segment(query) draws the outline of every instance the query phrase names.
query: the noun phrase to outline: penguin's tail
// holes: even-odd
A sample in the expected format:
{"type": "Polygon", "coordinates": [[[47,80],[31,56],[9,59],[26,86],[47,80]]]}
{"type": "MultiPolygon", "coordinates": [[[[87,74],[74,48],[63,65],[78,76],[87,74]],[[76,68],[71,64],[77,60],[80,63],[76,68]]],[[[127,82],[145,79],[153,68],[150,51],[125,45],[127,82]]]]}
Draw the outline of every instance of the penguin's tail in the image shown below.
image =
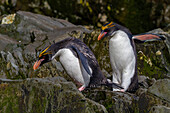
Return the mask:
{"type": "Polygon", "coordinates": [[[107,79],[106,84],[104,84],[108,87],[114,88],[117,89],[125,89],[119,85],[115,83],[111,82],[111,80],[107,79]]]}

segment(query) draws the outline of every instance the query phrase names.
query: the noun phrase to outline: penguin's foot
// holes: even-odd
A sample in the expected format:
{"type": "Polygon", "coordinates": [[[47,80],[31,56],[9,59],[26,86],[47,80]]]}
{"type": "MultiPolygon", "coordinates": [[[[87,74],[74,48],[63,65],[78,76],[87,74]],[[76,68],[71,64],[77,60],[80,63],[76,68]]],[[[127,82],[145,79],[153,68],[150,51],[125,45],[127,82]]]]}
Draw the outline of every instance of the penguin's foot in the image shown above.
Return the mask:
{"type": "Polygon", "coordinates": [[[122,92],[125,92],[124,89],[119,90],[122,92]]]}
{"type": "Polygon", "coordinates": [[[79,88],[79,91],[83,91],[85,88],[86,87],[82,86],[79,88]]]}
{"type": "Polygon", "coordinates": [[[117,91],[124,92],[126,91],[123,89],[113,89],[113,91],[117,91]]]}

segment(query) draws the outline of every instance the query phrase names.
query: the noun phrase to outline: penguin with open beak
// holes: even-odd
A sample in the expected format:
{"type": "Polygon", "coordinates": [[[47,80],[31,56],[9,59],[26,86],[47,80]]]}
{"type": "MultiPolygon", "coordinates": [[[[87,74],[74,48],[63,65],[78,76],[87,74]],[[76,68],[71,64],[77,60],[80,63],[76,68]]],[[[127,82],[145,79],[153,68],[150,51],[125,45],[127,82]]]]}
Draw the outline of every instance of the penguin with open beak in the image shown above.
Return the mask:
{"type": "Polygon", "coordinates": [[[81,41],[78,39],[71,37],[70,37],[63,40],[49,46],[42,50],[43,51],[39,54],[38,61],[36,61],[33,67],[34,71],[35,70],[40,66],[46,63],[51,61],[55,58],[58,57],[60,62],[67,73],[68,75],[78,83],[82,85],[79,89],[81,91],[85,89],[87,87],[96,87],[102,85],[106,85],[106,86],[120,89],[124,89],[123,88],[116,84],[109,81],[102,73],[98,63],[94,55],[90,49],[81,41]]]}
{"type": "MultiPolygon", "coordinates": [[[[137,58],[136,51],[135,47],[134,40],[138,42],[143,42],[147,41],[160,40],[164,38],[159,35],[150,33],[146,33],[138,35],[133,36],[131,32],[125,27],[113,22],[109,22],[102,26],[100,35],[98,36],[98,40],[100,40],[104,38],[105,37],[109,37],[109,51],[111,66],[113,71],[112,76],[113,82],[118,84],[124,88],[124,91],[133,92],[138,88],[137,66],[137,58]]],[[[120,89],[114,89],[113,87],[113,91],[120,91],[120,89]]]]}

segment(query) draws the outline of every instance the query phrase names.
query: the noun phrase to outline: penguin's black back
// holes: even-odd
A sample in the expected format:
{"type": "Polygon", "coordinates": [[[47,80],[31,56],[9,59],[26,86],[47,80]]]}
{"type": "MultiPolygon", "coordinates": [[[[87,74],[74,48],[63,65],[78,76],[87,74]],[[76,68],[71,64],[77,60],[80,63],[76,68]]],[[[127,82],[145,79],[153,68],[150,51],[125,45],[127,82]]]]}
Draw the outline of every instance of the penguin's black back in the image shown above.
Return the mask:
{"type": "Polygon", "coordinates": [[[85,57],[87,60],[89,65],[92,70],[92,76],[90,80],[89,87],[97,85],[106,83],[107,80],[102,73],[98,63],[96,59],[94,54],[93,53],[85,43],[84,43],[80,40],[73,37],[68,37],[70,38],[67,38],[52,45],[51,46],[49,49],[55,52],[52,54],[54,54],[59,50],[65,48],[67,48],[71,50],[75,56],[76,57],[78,58],[78,56],[75,50],[73,50],[72,46],[76,47],[85,57]]]}

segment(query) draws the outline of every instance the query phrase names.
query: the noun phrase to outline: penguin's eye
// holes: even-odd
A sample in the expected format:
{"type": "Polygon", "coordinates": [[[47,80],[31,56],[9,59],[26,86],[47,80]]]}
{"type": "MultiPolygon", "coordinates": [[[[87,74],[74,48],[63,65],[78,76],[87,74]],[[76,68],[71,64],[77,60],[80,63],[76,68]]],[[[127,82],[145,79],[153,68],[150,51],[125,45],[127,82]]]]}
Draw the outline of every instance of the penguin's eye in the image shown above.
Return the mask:
{"type": "Polygon", "coordinates": [[[45,59],[45,56],[43,56],[43,59],[45,59]]]}
{"type": "Polygon", "coordinates": [[[105,29],[104,32],[109,32],[110,30],[109,29],[105,29]]]}
{"type": "Polygon", "coordinates": [[[45,56],[41,56],[41,57],[38,58],[40,59],[45,59],[46,57],[45,56]]]}

